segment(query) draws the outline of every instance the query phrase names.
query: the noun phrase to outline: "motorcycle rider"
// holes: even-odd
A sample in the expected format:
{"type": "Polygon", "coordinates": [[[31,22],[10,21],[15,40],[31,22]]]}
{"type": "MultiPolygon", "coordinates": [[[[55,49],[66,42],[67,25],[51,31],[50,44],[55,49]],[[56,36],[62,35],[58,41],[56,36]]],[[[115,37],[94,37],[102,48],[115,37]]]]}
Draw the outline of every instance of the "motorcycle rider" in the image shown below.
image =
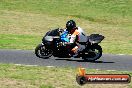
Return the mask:
{"type": "Polygon", "coordinates": [[[64,33],[68,33],[70,35],[69,40],[69,44],[73,45],[74,46],[71,50],[71,53],[74,55],[70,55],[74,57],[75,57],[79,54],[77,53],[85,49],[85,45],[82,44],[86,42],[87,42],[87,37],[84,32],[82,28],[76,26],[76,24],[74,20],[70,20],[68,21],[67,21],[66,25],[66,29],[63,31],[67,31],[64,33]]]}

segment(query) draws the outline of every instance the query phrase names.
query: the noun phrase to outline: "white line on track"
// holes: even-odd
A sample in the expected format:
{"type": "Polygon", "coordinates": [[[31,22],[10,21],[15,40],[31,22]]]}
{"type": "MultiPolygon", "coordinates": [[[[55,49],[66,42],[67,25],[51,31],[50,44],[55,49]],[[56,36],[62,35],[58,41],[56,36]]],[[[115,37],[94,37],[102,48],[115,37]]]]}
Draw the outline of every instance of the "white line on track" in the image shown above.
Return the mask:
{"type": "Polygon", "coordinates": [[[115,70],[105,70],[108,71],[117,71],[115,70]]]}
{"type": "Polygon", "coordinates": [[[126,55],[124,54],[116,54],[119,55],[126,55]]]}
{"type": "Polygon", "coordinates": [[[30,65],[20,64],[16,64],[14,65],[21,66],[39,66],[37,65],[30,65]]]}
{"type": "Polygon", "coordinates": [[[54,66],[45,66],[50,68],[51,67],[56,67],[54,66]]]}
{"type": "MultiPolygon", "coordinates": [[[[37,65],[30,65],[20,64],[16,64],[14,65],[21,66],[39,66],[37,65]]],[[[52,67],[56,67],[54,66],[45,66],[50,68],[52,67]]]]}
{"type": "MultiPolygon", "coordinates": [[[[102,70],[100,69],[94,69],[97,71],[102,70]]],[[[115,70],[105,70],[108,71],[117,71],[115,70]]]]}

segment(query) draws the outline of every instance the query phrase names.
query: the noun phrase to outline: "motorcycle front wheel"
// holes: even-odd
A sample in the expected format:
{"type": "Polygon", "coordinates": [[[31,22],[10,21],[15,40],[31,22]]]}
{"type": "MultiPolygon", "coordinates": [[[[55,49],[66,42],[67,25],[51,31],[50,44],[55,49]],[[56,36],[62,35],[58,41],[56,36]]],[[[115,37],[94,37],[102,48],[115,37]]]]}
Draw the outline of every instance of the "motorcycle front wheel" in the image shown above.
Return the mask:
{"type": "Polygon", "coordinates": [[[37,57],[41,58],[46,59],[52,56],[52,50],[48,49],[46,49],[45,45],[39,44],[35,49],[35,53],[37,57]]]}
{"type": "Polygon", "coordinates": [[[102,49],[100,45],[96,45],[92,47],[93,48],[86,52],[89,54],[85,54],[82,58],[83,59],[86,61],[94,61],[98,59],[102,56],[102,49]]]}

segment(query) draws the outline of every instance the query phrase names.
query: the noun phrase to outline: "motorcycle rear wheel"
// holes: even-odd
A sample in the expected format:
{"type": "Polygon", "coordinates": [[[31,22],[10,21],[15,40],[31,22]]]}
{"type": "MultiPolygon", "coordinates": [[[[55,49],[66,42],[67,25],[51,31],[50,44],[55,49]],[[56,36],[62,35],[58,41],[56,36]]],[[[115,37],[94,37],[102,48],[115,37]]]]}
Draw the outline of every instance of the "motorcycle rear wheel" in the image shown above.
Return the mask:
{"type": "Polygon", "coordinates": [[[52,56],[52,50],[46,49],[45,45],[39,44],[35,49],[35,53],[37,57],[41,58],[46,59],[52,56]]]}
{"type": "Polygon", "coordinates": [[[92,51],[88,51],[88,55],[85,55],[81,58],[84,59],[86,61],[94,61],[98,59],[102,56],[102,49],[100,45],[97,45],[93,46],[94,47],[90,50],[92,51]]]}

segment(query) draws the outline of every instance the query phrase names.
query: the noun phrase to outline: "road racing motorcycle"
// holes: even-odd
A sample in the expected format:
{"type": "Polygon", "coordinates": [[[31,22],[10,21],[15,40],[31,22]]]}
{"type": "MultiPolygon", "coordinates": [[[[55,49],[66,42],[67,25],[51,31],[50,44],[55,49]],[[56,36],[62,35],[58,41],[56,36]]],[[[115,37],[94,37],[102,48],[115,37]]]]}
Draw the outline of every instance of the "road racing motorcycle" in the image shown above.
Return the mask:
{"type": "MultiPolygon", "coordinates": [[[[47,32],[42,39],[42,43],[37,45],[37,47],[35,49],[35,53],[37,57],[45,59],[50,58],[52,56],[62,58],[68,58],[72,57],[71,54],[72,56],[71,50],[75,45],[73,44],[71,45],[66,42],[62,41],[63,40],[61,36],[63,34],[64,30],[62,29],[56,28],[58,29],[54,29],[47,32]]],[[[83,43],[86,47],[83,51],[78,52],[78,54],[75,58],[77,57],[78,58],[82,57],[83,60],[88,61],[94,61],[98,59],[102,56],[102,49],[100,45],[99,44],[104,38],[104,36],[102,35],[96,34],[92,34],[89,36],[87,36],[87,42],[83,43]]]]}

